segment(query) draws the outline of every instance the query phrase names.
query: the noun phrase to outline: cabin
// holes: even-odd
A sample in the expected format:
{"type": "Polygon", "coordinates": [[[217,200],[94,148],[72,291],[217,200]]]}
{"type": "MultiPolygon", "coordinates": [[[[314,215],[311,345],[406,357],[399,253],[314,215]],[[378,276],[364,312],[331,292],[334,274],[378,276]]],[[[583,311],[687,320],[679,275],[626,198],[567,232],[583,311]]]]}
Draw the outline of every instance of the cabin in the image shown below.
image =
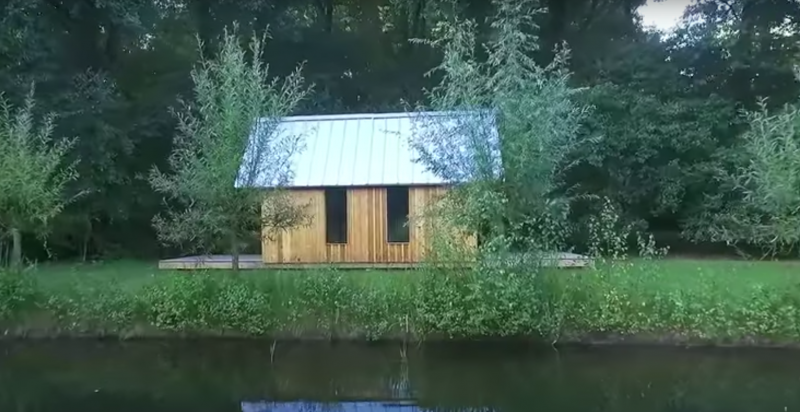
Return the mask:
{"type": "MultiPolygon", "coordinates": [[[[273,177],[250,177],[243,179],[245,165],[260,157],[250,154],[259,149],[252,138],[242,163],[237,187],[254,187],[268,190],[279,186],[287,191],[294,202],[306,207],[307,220],[306,224],[262,238],[261,254],[240,256],[240,269],[254,269],[268,267],[293,268],[332,264],[342,268],[381,267],[410,267],[421,262],[425,257],[432,230],[431,219],[423,219],[424,212],[444,195],[453,183],[472,180],[475,165],[469,151],[458,150],[472,138],[466,130],[488,133],[498,141],[487,153],[496,174],[500,174],[499,138],[493,114],[486,116],[465,112],[466,116],[450,112],[430,112],[426,113],[397,113],[297,116],[286,117],[274,123],[274,132],[301,137],[303,147],[287,160],[293,173],[289,181],[276,184],[273,177]],[[447,147],[453,162],[464,169],[448,180],[434,174],[418,161],[418,154],[411,148],[410,139],[420,128],[431,126],[445,125],[431,134],[425,131],[447,147]],[[431,116],[446,116],[440,121],[419,121],[431,116]],[[469,129],[459,127],[459,119],[467,119],[469,129]]],[[[161,269],[223,269],[231,267],[231,257],[224,255],[185,257],[159,261],[161,269]]],[[[584,267],[588,262],[585,257],[569,253],[554,257],[554,264],[560,267],[584,267]]],[[[461,236],[468,247],[477,245],[476,235],[453,233],[457,242],[461,236]]]]}
{"type": "MultiPolygon", "coordinates": [[[[426,226],[421,217],[426,207],[448,190],[448,184],[417,161],[409,142],[417,117],[408,113],[298,116],[283,118],[277,132],[301,135],[305,146],[290,160],[293,177],[289,183],[282,186],[298,204],[307,206],[307,224],[264,238],[262,245],[262,261],[265,265],[322,264],[332,263],[373,266],[412,265],[424,259],[426,244],[426,226]]],[[[268,188],[267,182],[256,182],[254,186],[268,188]]]]}

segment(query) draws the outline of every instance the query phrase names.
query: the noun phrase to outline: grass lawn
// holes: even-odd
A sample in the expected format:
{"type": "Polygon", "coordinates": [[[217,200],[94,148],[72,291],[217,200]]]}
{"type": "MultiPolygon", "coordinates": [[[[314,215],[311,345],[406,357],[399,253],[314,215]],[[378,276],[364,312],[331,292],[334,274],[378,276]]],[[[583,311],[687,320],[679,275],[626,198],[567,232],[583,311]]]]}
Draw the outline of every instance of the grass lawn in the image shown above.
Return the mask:
{"type": "MultiPolygon", "coordinates": [[[[57,291],[65,287],[85,286],[90,287],[107,284],[112,284],[134,293],[149,284],[157,277],[169,276],[179,274],[194,274],[208,276],[233,276],[233,271],[217,269],[203,271],[183,270],[169,270],[159,269],[156,262],[129,260],[92,263],[50,263],[37,266],[31,270],[40,286],[48,290],[57,291]]],[[[355,278],[364,283],[380,287],[400,287],[409,285],[408,278],[414,276],[414,270],[362,270],[354,269],[342,271],[350,278],[355,278]]],[[[241,270],[238,276],[282,284],[288,277],[311,273],[311,270],[298,269],[292,270],[241,270]]]]}
{"type": "MultiPolygon", "coordinates": [[[[768,287],[787,287],[800,283],[800,262],[788,261],[751,261],[739,260],[673,259],[669,258],[655,262],[653,270],[659,275],[655,277],[657,283],[653,287],[677,289],[689,289],[704,284],[712,283],[735,294],[746,290],[750,290],[757,285],[768,287]]],[[[646,270],[639,266],[634,266],[631,274],[636,275],[638,270],[646,270]]]]}
{"type": "MultiPolygon", "coordinates": [[[[647,266],[634,263],[629,276],[642,276],[646,270],[655,275],[647,278],[651,287],[661,289],[690,289],[710,283],[735,295],[759,285],[769,288],[780,288],[800,285],[800,262],[790,261],[749,261],[739,260],[673,259],[658,260],[647,266]]],[[[193,273],[189,271],[159,270],[155,262],[122,260],[97,263],[73,264],[59,263],[38,265],[32,272],[42,287],[57,289],[64,285],[95,285],[112,283],[132,292],[146,285],[157,276],[167,276],[179,273],[193,273]]],[[[354,270],[342,271],[349,277],[378,286],[400,286],[408,283],[409,277],[414,277],[414,270],[354,270]]],[[[308,271],[304,270],[242,270],[239,275],[274,281],[308,271]]],[[[576,279],[594,272],[590,269],[552,269],[552,275],[574,274],[576,279]]],[[[196,271],[220,277],[230,275],[231,271],[223,270],[196,271]]]]}

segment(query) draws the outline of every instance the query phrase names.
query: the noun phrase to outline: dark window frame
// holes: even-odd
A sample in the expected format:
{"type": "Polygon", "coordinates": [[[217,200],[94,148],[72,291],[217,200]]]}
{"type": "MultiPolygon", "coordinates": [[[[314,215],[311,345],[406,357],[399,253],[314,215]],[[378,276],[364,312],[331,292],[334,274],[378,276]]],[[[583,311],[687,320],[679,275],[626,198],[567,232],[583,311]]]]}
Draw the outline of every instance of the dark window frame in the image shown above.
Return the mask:
{"type": "Polygon", "coordinates": [[[411,237],[411,228],[409,223],[410,205],[410,186],[390,186],[386,188],[386,242],[392,244],[406,244],[410,243],[411,237]]]}
{"type": "Polygon", "coordinates": [[[348,192],[347,188],[341,187],[324,188],[325,237],[326,244],[347,244],[349,239],[348,220],[349,219],[348,212],[348,192]]]}

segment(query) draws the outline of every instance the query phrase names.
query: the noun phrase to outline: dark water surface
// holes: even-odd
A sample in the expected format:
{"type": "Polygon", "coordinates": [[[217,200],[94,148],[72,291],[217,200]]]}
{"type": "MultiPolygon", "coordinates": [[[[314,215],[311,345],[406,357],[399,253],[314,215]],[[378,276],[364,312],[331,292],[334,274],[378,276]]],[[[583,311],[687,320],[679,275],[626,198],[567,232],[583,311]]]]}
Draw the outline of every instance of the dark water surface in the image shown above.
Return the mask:
{"type": "Polygon", "coordinates": [[[554,350],[502,344],[441,345],[403,348],[396,345],[278,344],[272,362],[269,343],[204,341],[175,343],[171,342],[100,343],[85,341],[0,343],[0,412],[84,412],[105,411],[169,412],[366,411],[539,411],[546,412],[587,411],[643,412],[656,411],[800,411],[800,352],[784,350],[708,350],[623,348],[554,350]]]}

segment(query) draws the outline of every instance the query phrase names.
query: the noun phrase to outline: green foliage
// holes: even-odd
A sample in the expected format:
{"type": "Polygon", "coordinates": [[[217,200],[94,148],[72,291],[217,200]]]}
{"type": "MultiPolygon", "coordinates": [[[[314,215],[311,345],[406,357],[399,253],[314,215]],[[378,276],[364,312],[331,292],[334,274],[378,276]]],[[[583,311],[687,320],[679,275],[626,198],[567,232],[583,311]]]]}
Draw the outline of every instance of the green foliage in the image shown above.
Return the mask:
{"type": "MultiPolygon", "coordinates": [[[[719,129],[736,116],[731,104],[715,96],[696,97],[670,93],[657,94],[643,88],[648,84],[598,84],[582,97],[595,108],[594,115],[587,119],[585,133],[590,136],[602,136],[602,139],[586,140],[569,157],[580,165],[567,173],[566,177],[578,194],[611,198],[620,205],[626,219],[641,222],[646,219],[663,218],[683,221],[691,218],[701,207],[702,194],[713,194],[717,188],[712,183],[715,171],[723,167],[720,149],[726,145],[719,129]]],[[[661,79],[661,88],[679,88],[685,82],[676,71],[669,71],[661,79]]]]}
{"type": "MultiPolygon", "coordinates": [[[[564,56],[556,51],[565,40],[570,44],[569,85],[589,91],[573,97],[595,109],[583,119],[578,145],[554,145],[558,150],[538,155],[537,139],[514,139],[522,150],[503,150],[508,166],[536,155],[556,165],[558,176],[551,181],[537,178],[551,169],[547,161],[509,173],[508,187],[495,184],[466,193],[469,215],[482,219],[464,223],[479,226],[484,217],[497,218],[490,226],[515,235],[499,244],[522,244],[530,232],[566,233],[559,224],[566,207],[561,201],[545,207],[546,215],[509,213],[536,203],[537,194],[556,189],[548,198],[612,198],[623,218],[659,231],[683,232],[705,242],[706,221],[735,202],[727,187],[713,180],[719,170],[732,173],[743,150],[735,143],[744,129],[734,107],[756,108],[759,97],[768,97],[771,111],[797,99],[800,84],[791,74],[798,57],[798,5],[790,0],[751,5],[745,0],[693,2],[688,11],[695,21],[681,26],[669,37],[642,29],[634,11],[645,2],[603,2],[576,0],[566,8],[558,1],[538,2],[539,13],[530,13],[526,2],[390,0],[359,2],[226,1],[218,2],[77,1],[67,6],[65,2],[8,0],[0,9],[0,87],[14,106],[23,102],[30,82],[38,84],[37,107],[58,119],[54,137],[80,136],[65,160],[82,159],[76,168],[80,176],[66,187],[67,193],[86,192],[85,196],[65,209],[53,223],[47,246],[55,257],[160,254],[160,246],[150,222],[156,213],[168,218],[162,194],[137,177],[154,166],[170,174],[168,161],[176,119],[168,112],[177,97],[192,93],[191,69],[202,52],[204,61],[217,59],[224,42],[224,28],[236,23],[246,32],[270,25],[272,37],[260,58],[275,76],[291,77],[299,62],[304,62],[304,77],[319,90],[296,109],[307,114],[398,111],[408,102],[422,101],[429,108],[460,109],[499,107],[501,97],[510,116],[499,116],[507,134],[555,136],[571,131],[571,111],[545,97],[563,73],[549,72],[550,80],[532,93],[511,87],[530,68],[542,70],[564,56]],[[442,47],[418,47],[409,38],[427,39],[442,47]],[[423,74],[443,59],[449,70],[423,74]],[[530,123],[537,111],[553,120],[530,123]],[[443,77],[448,90],[438,87],[443,77]],[[503,222],[506,211],[513,222],[503,222]],[[452,24],[454,15],[465,19],[452,24]]],[[[596,212],[601,205],[570,202],[570,225],[596,212]]],[[[213,235],[213,239],[226,238],[224,246],[201,237],[202,249],[230,249],[226,236],[213,235]]],[[[26,256],[44,257],[45,249],[26,239],[26,256]]],[[[460,172],[475,172],[460,158],[450,168],[460,172]]],[[[183,202],[168,195],[170,208],[182,209],[183,202]]],[[[493,154],[500,153],[500,146],[480,144],[493,154]]],[[[192,238],[169,246],[191,248],[192,238]]]]}
{"type": "Polygon", "coordinates": [[[787,106],[776,113],[770,113],[762,100],[760,110],[745,113],[750,127],[742,136],[742,144],[733,159],[739,167],[732,173],[722,175],[723,181],[735,197],[728,201],[725,208],[712,216],[702,216],[708,220],[701,228],[705,235],[715,240],[727,242],[731,244],[748,243],[763,247],[771,253],[783,252],[796,246],[800,240],[800,144],[797,128],[800,123],[800,108],[795,105],[787,106]]]}
{"type": "Polygon", "coordinates": [[[153,169],[149,179],[155,190],[178,202],[180,206],[169,210],[164,216],[157,216],[153,221],[163,242],[210,250],[229,250],[235,255],[239,254],[241,241],[261,229],[280,230],[297,225],[303,219],[303,209],[291,203],[287,196],[276,190],[266,192],[253,187],[257,180],[280,187],[292,176],[287,159],[302,148],[302,136],[287,135],[275,132],[279,119],[291,113],[306,95],[299,69],[285,79],[270,79],[263,58],[263,38],[252,36],[250,43],[251,57],[248,62],[248,51],[240,48],[238,35],[235,30],[225,32],[220,51],[215,59],[204,59],[193,72],[195,103],[185,105],[185,112],[179,116],[178,132],[170,160],[172,175],[153,169]]]}
{"type": "Polygon", "coordinates": [[[211,278],[204,276],[193,276],[177,275],[155,285],[145,291],[146,301],[152,302],[150,321],[158,327],[167,330],[189,331],[202,330],[214,322],[209,318],[212,313],[212,303],[217,301],[215,284],[211,278]]]}
{"type": "MultiPolygon", "coordinates": [[[[0,86],[9,100],[0,129],[0,227],[3,235],[57,231],[63,248],[108,253],[120,237],[124,253],[150,241],[152,214],[162,242],[190,250],[240,252],[240,242],[264,226],[276,231],[302,222],[302,213],[278,190],[266,194],[234,187],[258,180],[284,182],[291,171],[277,166],[302,145],[298,135],[275,141],[274,122],[260,123],[253,156],[245,156],[254,118],[274,119],[291,112],[330,113],[396,110],[406,101],[424,100],[425,107],[457,114],[421,119],[431,130],[419,130],[415,140],[423,164],[450,182],[472,181],[448,193],[443,202],[420,218],[435,220],[424,269],[398,281],[370,280],[337,271],[237,280],[214,276],[157,276],[134,293],[115,283],[77,280],[67,293],[53,292],[14,275],[0,278],[0,315],[5,321],[35,308],[52,317],[59,329],[137,333],[139,326],[172,333],[238,333],[254,335],[405,337],[541,335],[553,339],[594,333],[680,335],[690,337],[797,336],[797,289],[760,284],[762,275],[747,277],[745,292],[734,294],[702,264],[677,288],[661,287],[677,275],[661,269],[663,251],[637,228],[681,230],[694,239],[756,244],[776,252],[798,246],[797,107],[773,111],[797,99],[800,83],[792,76],[800,45],[796,2],[697,1],[688,10],[701,21],[681,27],[669,38],[641,30],[631,11],[642,3],[574,1],[566,11],[559,1],[544,2],[539,14],[532,11],[532,2],[451,2],[391,1],[327,3],[278,1],[206,2],[79,1],[71,8],[59,2],[11,0],[0,9],[0,86]],[[586,247],[597,263],[592,271],[552,273],[541,267],[544,253],[574,246],[567,235],[586,224],[586,247]],[[249,28],[272,24],[274,39],[253,38],[245,51],[237,35],[223,30],[233,22],[249,28]],[[164,139],[175,127],[166,108],[193,86],[194,96],[178,117],[178,137],[164,139]],[[56,130],[48,120],[36,128],[33,102],[24,90],[33,80],[41,89],[36,106],[59,120],[56,130]],[[304,76],[320,85],[321,92],[308,100],[296,63],[307,60],[304,76]],[[481,234],[479,251],[462,242],[464,232],[481,234]],[[64,211],[66,192],[91,194],[64,211]],[[736,106],[755,110],[760,96],[769,97],[769,105],[737,117],[736,106]],[[429,39],[432,49],[409,44],[410,36],[429,39]],[[148,183],[134,177],[156,165],[148,183]],[[199,66],[194,43],[195,30],[201,40],[199,66]],[[486,126],[495,115],[499,138],[486,126]],[[455,267],[454,262],[478,262],[474,268],[455,267]],[[441,64],[427,78],[421,74],[440,60],[441,64]],[[571,58],[561,46],[568,39],[571,58]],[[76,168],[62,166],[79,158],[76,168]]],[[[21,256],[21,236],[16,236],[15,256],[21,256]]]]}
{"type": "Polygon", "coordinates": [[[438,39],[430,43],[443,49],[443,61],[435,70],[442,73],[442,81],[428,95],[433,110],[448,112],[453,115],[421,115],[423,125],[414,137],[412,144],[421,153],[420,162],[445,180],[464,185],[458,189],[461,202],[449,212],[459,215],[461,229],[486,236],[481,247],[494,253],[516,250],[528,252],[554,251],[564,247],[569,231],[569,199],[560,192],[562,168],[570,168],[566,157],[578,144],[578,132],[589,111],[576,103],[566,64],[568,55],[563,48],[549,65],[542,67],[531,57],[537,46],[535,15],[531,2],[498,1],[495,5],[498,11],[490,26],[494,37],[485,47],[487,56],[485,62],[476,56],[476,24],[472,21],[441,22],[437,30],[438,39]]]}
{"type": "Polygon", "coordinates": [[[545,280],[535,271],[523,272],[501,268],[489,272],[476,270],[443,274],[439,274],[441,285],[429,284],[423,285],[426,314],[428,318],[435,319],[435,313],[442,317],[427,327],[435,333],[456,337],[518,337],[543,335],[547,330],[543,329],[551,319],[545,315],[547,290],[545,280]],[[436,285],[439,289],[432,289],[436,285]]]}
{"type": "Polygon", "coordinates": [[[53,117],[46,117],[40,126],[35,122],[33,89],[32,87],[23,107],[16,110],[0,95],[0,171],[0,216],[0,235],[13,236],[14,250],[11,263],[18,267],[21,263],[21,232],[45,235],[50,228],[50,221],[58,215],[69,201],[65,196],[64,192],[66,185],[78,177],[73,165],[64,165],[64,158],[76,140],[67,139],[54,140],[52,136],[53,130],[53,117]]]}
{"type": "Polygon", "coordinates": [[[597,260],[614,263],[628,259],[631,251],[631,241],[635,240],[636,250],[640,258],[651,259],[666,256],[668,248],[664,247],[657,247],[652,235],[644,237],[641,232],[635,231],[633,224],[623,222],[618,209],[611,200],[606,198],[600,211],[597,215],[590,216],[588,224],[589,237],[588,242],[589,256],[597,260]]]}
{"type": "Polygon", "coordinates": [[[104,334],[118,331],[115,325],[136,325],[137,315],[141,312],[134,297],[128,294],[109,282],[87,285],[81,282],[74,282],[62,293],[56,294],[42,293],[43,301],[38,303],[53,319],[60,329],[69,333],[82,334],[91,334],[95,333],[104,334]]]}
{"type": "Polygon", "coordinates": [[[14,320],[16,316],[23,312],[34,308],[34,304],[39,297],[37,286],[34,280],[26,273],[18,271],[12,271],[0,270],[0,319],[5,321],[14,320]]]}
{"type": "Polygon", "coordinates": [[[84,275],[65,283],[42,267],[23,274],[0,273],[0,325],[11,333],[70,336],[236,336],[314,339],[386,339],[421,340],[520,337],[551,342],[623,338],[680,342],[797,342],[800,338],[800,286],[791,278],[792,268],[770,263],[690,262],[650,259],[664,252],[644,244],[638,253],[645,258],[599,260],[592,269],[533,269],[527,273],[497,269],[487,272],[467,268],[395,272],[327,271],[252,273],[238,278],[215,273],[140,273],[135,287],[120,281],[104,281],[84,275]]]}
{"type": "Polygon", "coordinates": [[[145,289],[143,303],[147,321],[155,327],[162,330],[195,333],[214,331],[220,333],[231,332],[260,336],[271,329],[270,296],[258,288],[248,279],[237,280],[207,276],[195,276],[182,274],[167,277],[145,289]]]}
{"type": "Polygon", "coordinates": [[[580,279],[571,278],[566,283],[564,293],[569,297],[564,303],[570,332],[588,330],[613,336],[641,337],[669,342],[690,339],[715,341],[758,342],[775,341],[792,342],[800,336],[796,327],[798,302],[796,287],[786,289],[766,288],[760,285],[750,285],[741,296],[732,295],[716,280],[699,270],[692,274],[697,277],[691,288],[654,288],[655,285],[668,283],[670,274],[653,267],[642,272],[616,271],[611,266],[580,279]]]}

